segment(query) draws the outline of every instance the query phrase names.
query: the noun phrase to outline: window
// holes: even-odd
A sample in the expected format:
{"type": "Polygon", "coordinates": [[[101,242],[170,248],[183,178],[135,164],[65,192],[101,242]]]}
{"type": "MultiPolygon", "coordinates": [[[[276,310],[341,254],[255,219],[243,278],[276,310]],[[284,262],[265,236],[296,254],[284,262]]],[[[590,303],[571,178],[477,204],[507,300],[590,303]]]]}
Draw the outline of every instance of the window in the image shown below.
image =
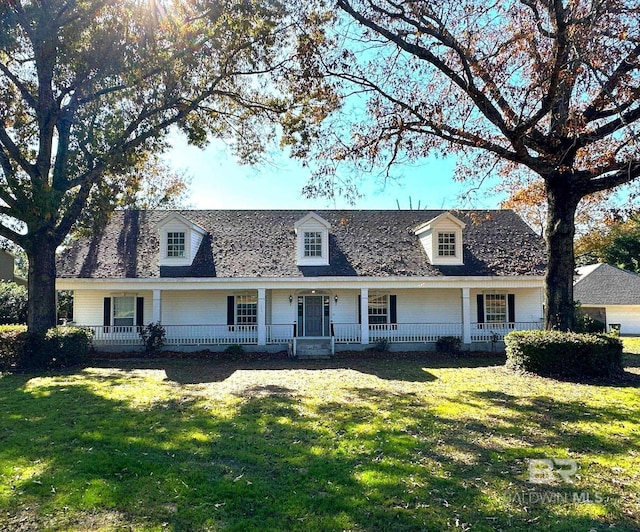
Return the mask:
{"type": "Polygon", "coordinates": [[[456,236],[454,232],[442,232],[438,234],[438,257],[456,257],[456,236]]]}
{"type": "Polygon", "coordinates": [[[236,298],[236,324],[241,325],[255,325],[257,322],[257,295],[238,295],[236,298]]]}
{"type": "Polygon", "coordinates": [[[368,306],[368,314],[369,324],[384,324],[388,323],[389,308],[388,305],[388,296],[386,295],[369,295],[368,306]]]}
{"type": "Polygon", "coordinates": [[[507,323],[507,298],[506,294],[485,294],[485,319],[486,323],[507,323]]]}
{"type": "Polygon", "coordinates": [[[321,232],[315,231],[311,232],[304,232],[304,257],[322,257],[322,241],[321,232]]]}
{"type": "Polygon", "coordinates": [[[167,257],[177,257],[181,258],[185,257],[185,232],[167,232],[167,257]]]}
{"type": "Polygon", "coordinates": [[[131,296],[127,296],[123,297],[113,297],[113,326],[133,326],[135,318],[135,297],[131,296]]]}

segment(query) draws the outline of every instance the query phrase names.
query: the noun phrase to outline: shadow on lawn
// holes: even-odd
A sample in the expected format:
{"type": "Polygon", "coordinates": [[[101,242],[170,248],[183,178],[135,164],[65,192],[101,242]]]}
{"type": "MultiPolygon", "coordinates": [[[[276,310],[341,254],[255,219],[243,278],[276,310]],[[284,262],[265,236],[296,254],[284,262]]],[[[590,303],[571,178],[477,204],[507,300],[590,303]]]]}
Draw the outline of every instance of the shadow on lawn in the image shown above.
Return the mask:
{"type": "Polygon", "coordinates": [[[414,353],[402,354],[391,353],[375,356],[351,354],[338,354],[332,360],[299,360],[285,357],[279,358],[252,358],[249,354],[240,359],[216,356],[183,359],[177,358],[98,360],[96,366],[126,370],[143,369],[164,370],[168,379],[181,384],[197,384],[222,382],[238,371],[310,370],[317,371],[336,369],[347,369],[375,376],[384,380],[414,382],[429,382],[437,379],[428,369],[486,367],[504,365],[505,359],[503,355],[488,354],[453,357],[431,353],[419,355],[414,353]]]}
{"type": "MultiPolygon", "coordinates": [[[[472,526],[474,530],[527,530],[534,525],[550,529],[602,529],[614,523],[555,507],[519,508],[505,501],[517,490],[529,489],[524,479],[526,449],[514,450],[504,440],[508,435],[516,438],[546,420],[547,433],[537,432],[531,443],[563,446],[567,436],[559,423],[578,410],[580,406],[560,401],[517,405],[499,418],[451,420],[426,407],[417,394],[358,388],[350,390],[354,401],[315,405],[291,397],[289,389],[276,386],[261,386],[237,405],[231,415],[220,415],[207,404],[200,404],[189,398],[158,402],[139,410],[126,400],[109,400],[86,378],[54,378],[47,383],[30,383],[28,376],[20,375],[0,378],[0,406],[3,422],[0,452],[1,482],[5,482],[0,499],[0,527],[7,529],[85,529],[89,524],[117,528],[121,526],[189,530],[228,528],[236,530],[441,530],[446,528],[472,526]]],[[[508,404],[517,400],[505,394],[470,394],[466,402],[508,404]]],[[[114,393],[135,385],[135,375],[126,382],[101,376],[101,384],[114,387],[114,393]]],[[[596,419],[614,414],[608,410],[589,409],[596,419]]],[[[602,441],[603,449],[618,453],[617,447],[602,441]]]]}

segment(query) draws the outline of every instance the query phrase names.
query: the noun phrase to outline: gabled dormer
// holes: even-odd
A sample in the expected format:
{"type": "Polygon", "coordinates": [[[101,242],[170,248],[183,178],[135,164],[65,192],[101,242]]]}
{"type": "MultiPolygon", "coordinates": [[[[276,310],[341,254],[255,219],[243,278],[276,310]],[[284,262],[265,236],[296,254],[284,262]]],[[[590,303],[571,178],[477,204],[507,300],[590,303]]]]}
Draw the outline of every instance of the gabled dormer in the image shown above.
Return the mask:
{"type": "Polygon", "coordinates": [[[415,228],[414,232],[418,237],[432,265],[463,265],[463,231],[465,224],[449,212],[445,212],[431,220],[415,228]]]}
{"type": "Polygon", "coordinates": [[[302,266],[314,266],[329,265],[329,237],[330,223],[315,213],[311,212],[293,224],[296,233],[297,265],[302,266]]]}
{"type": "Polygon", "coordinates": [[[179,213],[172,213],[159,222],[157,226],[160,241],[159,264],[162,266],[187,266],[191,265],[206,232],[203,228],[195,224],[179,213]]]}

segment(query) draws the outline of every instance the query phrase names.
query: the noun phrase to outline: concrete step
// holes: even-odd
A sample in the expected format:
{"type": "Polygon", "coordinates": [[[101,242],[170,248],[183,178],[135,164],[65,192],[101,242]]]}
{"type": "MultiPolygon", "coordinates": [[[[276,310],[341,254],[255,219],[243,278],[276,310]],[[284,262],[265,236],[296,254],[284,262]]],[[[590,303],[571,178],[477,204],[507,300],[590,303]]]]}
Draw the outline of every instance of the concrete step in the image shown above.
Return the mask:
{"type": "Polygon", "coordinates": [[[298,338],[296,342],[296,355],[299,358],[329,358],[331,355],[331,343],[330,339],[302,339],[298,338]]]}

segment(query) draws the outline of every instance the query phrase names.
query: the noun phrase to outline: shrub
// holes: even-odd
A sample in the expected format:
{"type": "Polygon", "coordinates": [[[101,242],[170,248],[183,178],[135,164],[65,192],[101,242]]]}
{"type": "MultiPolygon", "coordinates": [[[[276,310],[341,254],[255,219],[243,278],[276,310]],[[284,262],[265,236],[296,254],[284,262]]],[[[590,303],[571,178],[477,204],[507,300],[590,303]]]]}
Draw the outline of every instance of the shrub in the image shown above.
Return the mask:
{"type": "Polygon", "coordinates": [[[0,282],[0,324],[22,324],[26,323],[27,313],[27,288],[19,285],[13,282],[0,282]]]}
{"type": "Polygon", "coordinates": [[[377,353],[388,353],[390,350],[390,343],[389,341],[385,339],[381,339],[372,346],[368,348],[367,347],[367,351],[377,353]]]}
{"type": "Polygon", "coordinates": [[[0,369],[6,369],[20,368],[27,369],[41,369],[71,366],[85,361],[92,347],[92,335],[90,331],[75,327],[68,327],[52,328],[44,335],[28,334],[26,326],[0,326],[0,369]]]}
{"type": "Polygon", "coordinates": [[[92,331],[77,327],[70,327],[66,326],[49,329],[45,336],[45,341],[46,347],[52,355],[51,363],[53,367],[65,367],[75,365],[86,361],[92,348],[92,331]]]}
{"type": "Polygon", "coordinates": [[[455,336],[443,336],[438,339],[436,343],[436,350],[438,353],[455,354],[459,354],[461,350],[462,343],[460,338],[455,336]]]}
{"type": "Polygon", "coordinates": [[[245,352],[243,346],[242,346],[238,344],[234,344],[227,346],[224,351],[224,353],[236,356],[242,355],[245,352]]]}
{"type": "Polygon", "coordinates": [[[589,376],[610,376],[622,372],[622,343],[618,338],[604,334],[588,334],[554,331],[518,331],[507,334],[505,340],[508,367],[528,371],[541,375],[553,375],[574,377],[589,376]]]}
{"type": "Polygon", "coordinates": [[[8,370],[17,366],[19,362],[20,356],[24,349],[24,345],[27,335],[27,327],[23,325],[2,325],[0,328],[0,370],[8,370]]]}
{"type": "Polygon", "coordinates": [[[158,322],[154,323],[150,323],[140,329],[139,334],[145,346],[145,351],[148,353],[152,353],[158,351],[165,345],[166,337],[166,329],[158,322]]]}

